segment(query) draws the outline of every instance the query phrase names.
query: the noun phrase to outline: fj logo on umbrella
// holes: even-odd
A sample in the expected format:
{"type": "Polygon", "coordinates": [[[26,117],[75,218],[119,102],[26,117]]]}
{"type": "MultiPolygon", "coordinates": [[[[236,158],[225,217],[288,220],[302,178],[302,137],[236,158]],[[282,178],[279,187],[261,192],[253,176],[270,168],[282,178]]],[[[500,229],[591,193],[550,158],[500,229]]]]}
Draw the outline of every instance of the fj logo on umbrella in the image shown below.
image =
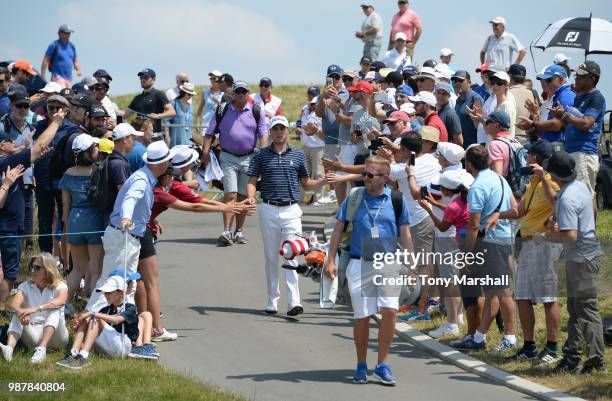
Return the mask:
{"type": "Polygon", "coordinates": [[[576,31],[571,31],[573,32],[568,32],[565,39],[565,42],[576,42],[578,39],[580,32],[576,31]]]}

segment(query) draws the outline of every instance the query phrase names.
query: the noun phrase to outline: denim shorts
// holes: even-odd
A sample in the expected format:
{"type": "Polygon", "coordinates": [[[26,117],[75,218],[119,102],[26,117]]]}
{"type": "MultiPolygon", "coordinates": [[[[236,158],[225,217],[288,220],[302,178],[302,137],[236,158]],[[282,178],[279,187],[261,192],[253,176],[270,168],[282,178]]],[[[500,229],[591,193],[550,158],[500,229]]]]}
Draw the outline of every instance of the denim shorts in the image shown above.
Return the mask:
{"type": "MultiPolygon", "coordinates": [[[[0,252],[4,277],[8,279],[15,280],[19,275],[21,251],[21,238],[0,238],[0,252]]],[[[0,237],[16,235],[16,233],[0,233],[0,237]]]]}

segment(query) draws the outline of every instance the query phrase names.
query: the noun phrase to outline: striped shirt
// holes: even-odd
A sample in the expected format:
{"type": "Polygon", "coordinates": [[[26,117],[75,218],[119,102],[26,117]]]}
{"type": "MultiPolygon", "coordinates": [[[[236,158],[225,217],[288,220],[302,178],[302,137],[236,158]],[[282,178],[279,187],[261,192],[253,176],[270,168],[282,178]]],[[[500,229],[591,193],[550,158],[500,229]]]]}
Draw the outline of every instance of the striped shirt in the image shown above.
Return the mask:
{"type": "Polygon", "coordinates": [[[301,195],[299,179],[309,177],[306,158],[303,151],[289,146],[283,153],[279,154],[273,149],[273,144],[255,154],[251,160],[247,174],[248,176],[261,177],[261,183],[260,192],[263,200],[284,202],[289,201],[297,203],[301,195]]]}

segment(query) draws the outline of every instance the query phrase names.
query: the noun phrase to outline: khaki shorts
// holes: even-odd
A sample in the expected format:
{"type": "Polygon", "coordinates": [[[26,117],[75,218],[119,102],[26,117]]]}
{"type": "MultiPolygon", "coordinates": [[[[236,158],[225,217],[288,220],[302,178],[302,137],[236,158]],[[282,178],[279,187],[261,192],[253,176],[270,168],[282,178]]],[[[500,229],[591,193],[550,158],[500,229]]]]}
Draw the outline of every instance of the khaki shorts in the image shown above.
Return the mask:
{"type": "Polygon", "coordinates": [[[597,154],[588,154],[581,152],[571,152],[570,155],[574,160],[576,164],[575,168],[577,173],[577,179],[586,185],[591,193],[593,198],[595,195],[596,178],[599,168],[599,159],[597,154]]]}

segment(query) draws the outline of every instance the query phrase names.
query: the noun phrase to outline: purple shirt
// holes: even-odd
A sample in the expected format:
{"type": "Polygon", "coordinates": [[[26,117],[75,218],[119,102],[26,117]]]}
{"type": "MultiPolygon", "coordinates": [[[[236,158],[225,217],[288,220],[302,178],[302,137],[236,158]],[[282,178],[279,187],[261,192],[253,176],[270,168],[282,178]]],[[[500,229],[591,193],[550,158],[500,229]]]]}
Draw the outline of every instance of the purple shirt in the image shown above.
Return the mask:
{"type": "MultiPolygon", "coordinates": [[[[231,103],[219,126],[221,148],[232,153],[240,155],[251,152],[256,146],[257,138],[264,139],[268,137],[266,118],[262,111],[258,125],[251,110],[253,106],[248,102],[244,109],[238,111],[231,103]]],[[[206,135],[214,136],[216,125],[216,119],[214,116],[211,120],[207,130],[206,135]]]]}

